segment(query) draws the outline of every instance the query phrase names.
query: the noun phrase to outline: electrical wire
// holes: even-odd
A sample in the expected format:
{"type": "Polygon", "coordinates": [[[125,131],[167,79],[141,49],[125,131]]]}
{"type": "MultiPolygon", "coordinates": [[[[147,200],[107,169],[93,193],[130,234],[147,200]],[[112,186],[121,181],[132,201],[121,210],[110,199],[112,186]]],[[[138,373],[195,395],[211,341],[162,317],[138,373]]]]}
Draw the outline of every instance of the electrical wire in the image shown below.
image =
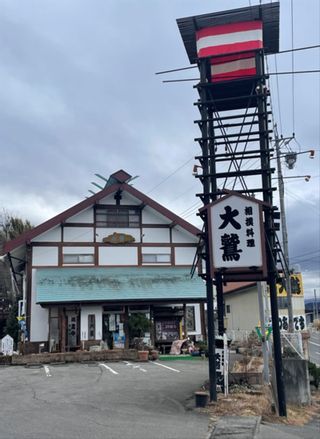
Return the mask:
{"type": "Polygon", "coordinates": [[[285,187],[285,193],[288,197],[305,204],[308,204],[308,207],[312,210],[314,210],[318,215],[319,213],[319,207],[318,209],[316,208],[311,204],[306,202],[305,198],[298,196],[297,195],[293,193],[285,187]]]}
{"type": "Polygon", "coordinates": [[[319,248],[318,250],[315,250],[313,251],[300,254],[293,257],[290,258],[292,259],[296,259],[301,257],[308,256],[315,253],[320,253],[320,252],[319,248]]]}
{"type": "MultiPolygon", "coordinates": [[[[154,75],[166,74],[180,71],[194,69],[198,68],[198,66],[196,65],[191,65],[193,66],[189,66],[180,68],[170,69],[154,73],[156,74],[154,75]]],[[[291,49],[283,50],[276,53],[278,54],[300,51],[304,50],[308,50],[313,49],[320,48],[320,43],[319,45],[306,46],[304,47],[291,49]]],[[[266,53],[265,56],[273,55],[273,53],[271,54],[266,53]]]]}
{"type": "Polygon", "coordinates": [[[179,167],[176,169],[161,181],[149,191],[146,193],[147,195],[154,191],[156,189],[171,177],[193,160],[194,160],[194,157],[192,157],[179,167]]]}
{"type": "Polygon", "coordinates": [[[279,118],[280,130],[281,134],[283,133],[282,122],[281,112],[280,99],[280,94],[279,79],[278,72],[277,59],[277,55],[275,55],[275,69],[277,74],[276,77],[277,98],[278,102],[278,112],[279,118]]]}

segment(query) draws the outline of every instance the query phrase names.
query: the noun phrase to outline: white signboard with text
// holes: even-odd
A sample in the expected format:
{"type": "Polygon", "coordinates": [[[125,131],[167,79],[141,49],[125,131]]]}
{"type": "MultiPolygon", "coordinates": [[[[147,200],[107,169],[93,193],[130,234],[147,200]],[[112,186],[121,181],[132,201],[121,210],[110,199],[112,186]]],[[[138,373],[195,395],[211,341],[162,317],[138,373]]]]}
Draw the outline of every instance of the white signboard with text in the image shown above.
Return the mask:
{"type": "Polygon", "coordinates": [[[5,355],[12,355],[13,353],[13,338],[9,335],[7,335],[1,340],[0,345],[0,352],[1,352],[5,355]]]}
{"type": "MultiPolygon", "coordinates": [[[[294,316],[293,317],[293,323],[294,331],[301,331],[305,329],[306,327],[306,320],[305,315],[296,315],[294,316]]],[[[279,326],[281,331],[288,331],[289,327],[289,319],[287,315],[279,315],[279,326]]]]}
{"type": "Polygon", "coordinates": [[[265,257],[261,207],[261,203],[255,199],[238,195],[231,194],[222,198],[208,206],[208,217],[209,235],[211,254],[212,273],[222,270],[227,274],[230,272],[238,272],[238,273],[258,270],[263,271],[265,264],[265,257]]]}

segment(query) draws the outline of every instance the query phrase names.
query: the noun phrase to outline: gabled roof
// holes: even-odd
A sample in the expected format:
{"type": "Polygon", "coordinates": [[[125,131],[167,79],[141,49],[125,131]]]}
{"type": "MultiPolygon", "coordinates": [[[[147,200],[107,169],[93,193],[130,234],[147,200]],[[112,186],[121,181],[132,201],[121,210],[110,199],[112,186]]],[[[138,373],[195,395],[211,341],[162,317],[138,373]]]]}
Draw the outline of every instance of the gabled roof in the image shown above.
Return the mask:
{"type": "Polygon", "coordinates": [[[229,282],[225,285],[223,287],[223,294],[239,293],[248,289],[256,286],[256,282],[250,282],[243,281],[239,282],[229,282]]]}
{"type": "Polygon", "coordinates": [[[42,234],[56,226],[64,222],[69,218],[92,206],[105,197],[121,189],[122,190],[127,192],[142,202],[142,204],[149,206],[169,219],[176,225],[178,225],[196,237],[201,231],[194,226],[144,194],[127,183],[131,179],[131,175],[122,170],[120,170],[111,175],[104,189],[92,196],[84,200],[61,213],[19,236],[19,237],[6,243],[2,252],[7,253],[29,242],[37,236],[42,234]]]}

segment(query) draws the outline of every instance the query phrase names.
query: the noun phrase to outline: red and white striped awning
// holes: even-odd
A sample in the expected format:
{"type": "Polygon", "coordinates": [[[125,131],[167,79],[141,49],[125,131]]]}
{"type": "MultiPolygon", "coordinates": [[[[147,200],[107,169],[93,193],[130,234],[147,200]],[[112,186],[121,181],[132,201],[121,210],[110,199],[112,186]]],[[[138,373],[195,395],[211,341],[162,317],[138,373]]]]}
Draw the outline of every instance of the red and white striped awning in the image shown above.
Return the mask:
{"type": "Polygon", "coordinates": [[[249,52],[259,49],[263,47],[263,36],[262,21],[257,20],[204,28],[196,32],[197,50],[198,57],[211,57],[211,78],[213,82],[236,79],[244,77],[251,76],[256,74],[256,70],[254,52],[249,52]]]}

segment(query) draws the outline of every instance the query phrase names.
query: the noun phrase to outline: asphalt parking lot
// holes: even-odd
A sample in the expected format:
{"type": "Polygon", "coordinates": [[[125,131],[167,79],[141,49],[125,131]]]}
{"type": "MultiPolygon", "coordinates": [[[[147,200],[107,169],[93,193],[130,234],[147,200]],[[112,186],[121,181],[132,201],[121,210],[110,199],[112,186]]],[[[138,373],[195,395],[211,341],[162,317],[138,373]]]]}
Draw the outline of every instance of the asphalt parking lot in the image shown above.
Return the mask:
{"type": "Polygon", "coordinates": [[[127,362],[57,365],[45,365],[37,367],[0,367],[1,406],[0,417],[0,439],[89,439],[116,439],[120,438],[139,439],[186,439],[206,438],[208,431],[208,417],[197,410],[191,410],[194,405],[194,393],[208,377],[208,364],[206,360],[192,361],[178,361],[135,363],[127,362]]]}

